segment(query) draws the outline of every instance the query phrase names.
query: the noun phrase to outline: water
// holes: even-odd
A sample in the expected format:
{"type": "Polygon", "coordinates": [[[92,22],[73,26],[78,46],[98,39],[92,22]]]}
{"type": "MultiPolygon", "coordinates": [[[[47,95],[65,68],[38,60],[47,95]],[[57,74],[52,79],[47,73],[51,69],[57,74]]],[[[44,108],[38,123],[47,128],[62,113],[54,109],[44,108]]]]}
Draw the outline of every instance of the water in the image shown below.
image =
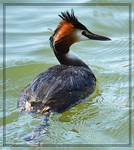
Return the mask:
{"type": "MultiPolygon", "coordinates": [[[[6,9],[6,144],[27,144],[21,139],[28,133],[29,133],[39,125],[42,116],[35,114],[31,115],[31,114],[24,113],[18,116],[17,101],[18,98],[22,89],[36,77],[41,72],[54,65],[59,64],[49,46],[49,38],[56,26],[61,19],[57,16],[62,11],[69,10],[73,7],[75,14],[83,24],[87,26],[88,29],[95,33],[109,37],[113,40],[109,42],[91,41],[87,41],[74,44],[71,48],[71,50],[81,57],[90,67],[93,71],[97,79],[97,87],[94,95],[84,101],[61,114],[51,114],[49,121],[49,133],[44,135],[43,140],[43,144],[127,144],[129,141],[129,67],[129,23],[128,6],[8,6],[6,9]]],[[[1,124],[0,133],[2,138],[3,127],[2,124],[3,114],[1,110],[0,115],[1,124]]],[[[134,109],[132,109],[132,128],[133,130],[134,119],[133,117],[134,109]]],[[[0,62],[1,67],[0,72],[2,75],[2,58],[0,62]]],[[[2,78],[0,81],[0,88],[2,88],[2,78]]],[[[79,2],[88,2],[80,0],[79,2]]],[[[89,1],[93,3],[98,1],[89,1]]],[[[2,26],[2,22],[0,22],[0,26],[2,26]]],[[[2,49],[2,45],[0,45],[0,49],[2,49]]],[[[107,150],[111,148],[103,148],[107,150]]],[[[69,1],[64,0],[65,3],[69,1]]],[[[134,43],[132,39],[132,46],[134,43]]],[[[0,108],[3,109],[1,104],[0,108]]],[[[109,0],[108,2],[114,2],[109,0]]],[[[2,33],[2,27],[0,30],[2,33]]],[[[2,98],[2,92],[1,94],[1,100],[2,98]]],[[[2,146],[2,140],[0,143],[2,146]]]]}

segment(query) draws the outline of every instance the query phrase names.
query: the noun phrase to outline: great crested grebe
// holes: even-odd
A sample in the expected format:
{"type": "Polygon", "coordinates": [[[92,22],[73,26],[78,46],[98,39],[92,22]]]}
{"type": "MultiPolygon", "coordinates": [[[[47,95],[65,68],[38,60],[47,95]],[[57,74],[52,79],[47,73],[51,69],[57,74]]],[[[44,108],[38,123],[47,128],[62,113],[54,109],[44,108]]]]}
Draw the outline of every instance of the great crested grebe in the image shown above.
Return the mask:
{"type": "Polygon", "coordinates": [[[51,110],[58,112],[62,112],[80,100],[85,98],[89,96],[95,90],[96,84],[96,79],[93,73],[89,67],[80,59],[74,56],[69,53],[69,49],[72,44],[84,40],[97,40],[106,41],[111,39],[109,38],[95,34],[91,32],[82,24],[78,20],[75,16],[73,9],[70,14],[67,10],[67,12],[61,12],[61,15],[58,15],[63,19],[59,24],[54,32],[50,38],[50,44],[52,49],[60,64],[52,67],[45,71],[39,74],[22,92],[18,102],[21,109],[29,112],[34,111],[41,113],[49,112],[51,110]]]}

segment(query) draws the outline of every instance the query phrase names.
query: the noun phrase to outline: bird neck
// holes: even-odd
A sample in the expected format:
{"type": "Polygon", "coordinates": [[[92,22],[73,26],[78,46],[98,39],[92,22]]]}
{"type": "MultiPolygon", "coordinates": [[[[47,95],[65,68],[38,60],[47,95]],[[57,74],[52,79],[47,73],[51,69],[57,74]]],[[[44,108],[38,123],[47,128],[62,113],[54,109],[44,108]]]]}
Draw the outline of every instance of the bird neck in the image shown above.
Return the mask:
{"type": "Polygon", "coordinates": [[[69,66],[81,66],[88,67],[82,60],[75,55],[70,52],[69,51],[69,45],[64,44],[60,43],[55,43],[57,44],[51,45],[51,46],[53,50],[56,57],[60,63],[61,64],[69,66]]]}

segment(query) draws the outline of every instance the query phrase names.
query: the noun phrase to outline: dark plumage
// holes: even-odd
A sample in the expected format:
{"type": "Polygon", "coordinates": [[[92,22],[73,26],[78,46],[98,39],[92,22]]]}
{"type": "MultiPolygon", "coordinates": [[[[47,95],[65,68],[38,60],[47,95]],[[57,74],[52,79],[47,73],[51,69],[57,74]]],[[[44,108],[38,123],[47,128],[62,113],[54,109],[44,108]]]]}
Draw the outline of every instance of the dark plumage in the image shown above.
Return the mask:
{"type": "Polygon", "coordinates": [[[73,24],[75,28],[84,30],[88,30],[87,29],[84,25],[80,23],[76,17],[75,17],[73,9],[72,9],[70,14],[68,11],[64,12],[61,12],[61,15],[58,16],[60,17],[64,20],[73,24]]]}
{"type": "MultiPolygon", "coordinates": [[[[20,102],[25,99],[25,102],[31,103],[31,108],[32,106],[34,111],[35,110],[39,111],[44,109],[45,108],[50,107],[49,110],[51,109],[57,112],[61,112],[65,110],[70,106],[74,104],[79,100],[84,98],[88,96],[92,93],[95,88],[96,81],[95,77],[91,71],[90,69],[83,67],[61,65],[57,65],[50,68],[46,71],[38,75],[27,87],[22,93],[20,100],[20,102]]],[[[25,109],[25,104],[24,102],[22,108],[24,107],[25,109]]]]}

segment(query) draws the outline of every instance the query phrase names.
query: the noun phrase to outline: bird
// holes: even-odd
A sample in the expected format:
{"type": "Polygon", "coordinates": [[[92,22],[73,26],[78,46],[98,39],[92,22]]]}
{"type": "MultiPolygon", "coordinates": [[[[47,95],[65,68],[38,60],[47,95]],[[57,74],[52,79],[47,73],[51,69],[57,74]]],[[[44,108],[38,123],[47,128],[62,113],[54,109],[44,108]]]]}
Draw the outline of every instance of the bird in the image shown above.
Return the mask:
{"type": "Polygon", "coordinates": [[[18,102],[18,106],[21,111],[31,112],[34,111],[38,113],[44,114],[50,111],[58,112],[59,113],[63,112],[76,104],[80,101],[91,95],[95,91],[96,85],[96,78],[94,74],[87,64],[82,60],[78,57],[71,53],[70,50],[71,45],[77,42],[88,40],[94,40],[107,41],[111,40],[109,37],[103,36],[95,34],[88,30],[86,26],[81,23],[75,15],[73,9],[69,12],[70,11],[60,12],[59,16],[61,20],[56,28],[50,37],[50,45],[56,57],[60,64],[58,64],[49,68],[45,71],[41,73],[33,79],[33,81],[24,88],[21,93],[18,102]]]}

